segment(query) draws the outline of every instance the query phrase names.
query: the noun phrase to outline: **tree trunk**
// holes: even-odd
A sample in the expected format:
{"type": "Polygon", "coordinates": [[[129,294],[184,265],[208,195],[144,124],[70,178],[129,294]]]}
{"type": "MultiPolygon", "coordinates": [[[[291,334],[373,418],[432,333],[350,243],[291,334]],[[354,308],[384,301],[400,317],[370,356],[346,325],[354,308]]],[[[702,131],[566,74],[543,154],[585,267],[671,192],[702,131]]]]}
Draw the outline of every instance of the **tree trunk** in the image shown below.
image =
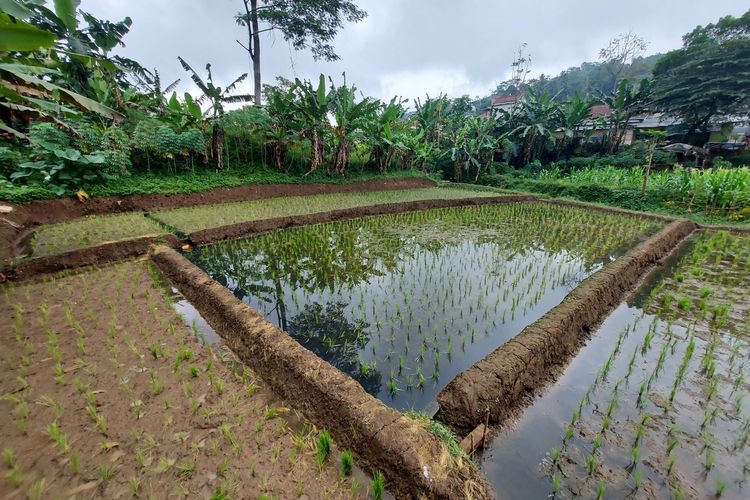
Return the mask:
{"type": "Polygon", "coordinates": [[[258,0],[243,0],[245,12],[245,25],[247,28],[248,36],[247,47],[238,41],[239,44],[249,53],[252,63],[252,69],[254,85],[254,102],[256,106],[261,106],[261,70],[260,65],[261,57],[259,27],[258,11],[258,0]]]}
{"type": "Polygon", "coordinates": [[[256,107],[261,105],[261,69],[260,65],[261,57],[260,41],[259,28],[259,24],[257,12],[257,0],[251,0],[252,13],[251,20],[253,35],[253,50],[251,55],[253,66],[254,90],[254,98],[256,107]]]}
{"type": "Polygon", "coordinates": [[[338,146],[334,155],[333,172],[338,174],[343,177],[349,165],[351,155],[350,146],[346,137],[340,137],[338,146]]]}
{"type": "Polygon", "coordinates": [[[526,149],[524,156],[524,166],[528,165],[531,162],[533,151],[535,140],[535,133],[532,133],[529,138],[527,142],[526,149]]]}
{"type": "Polygon", "coordinates": [[[213,129],[211,145],[211,156],[216,159],[217,170],[223,169],[223,159],[224,137],[224,132],[223,127],[214,122],[213,129]]]}
{"type": "Polygon", "coordinates": [[[644,174],[643,181],[641,189],[641,195],[645,195],[648,180],[652,164],[654,151],[656,147],[656,140],[649,146],[649,155],[647,165],[644,174]]]}
{"type": "Polygon", "coordinates": [[[309,175],[315,171],[322,162],[324,154],[323,147],[323,143],[317,130],[313,128],[311,135],[311,165],[309,171],[303,176],[305,177],[309,175]]]}

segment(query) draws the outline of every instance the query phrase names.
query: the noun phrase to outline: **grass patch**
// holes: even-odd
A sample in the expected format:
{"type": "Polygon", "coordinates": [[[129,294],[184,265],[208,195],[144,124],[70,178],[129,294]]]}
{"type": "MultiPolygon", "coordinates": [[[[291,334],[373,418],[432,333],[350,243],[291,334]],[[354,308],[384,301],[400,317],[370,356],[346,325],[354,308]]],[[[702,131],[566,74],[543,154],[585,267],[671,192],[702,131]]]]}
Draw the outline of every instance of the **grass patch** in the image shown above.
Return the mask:
{"type": "Polygon", "coordinates": [[[447,427],[443,424],[430,418],[425,413],[413,410],[408,410],[405,414],[409,417],[415,420],[421,424],[430,432],[443,442],[448,450],[452,457],[464,460],[471,465],[472,461],[461,447],[460,442],[456,435],[447,427]]]}

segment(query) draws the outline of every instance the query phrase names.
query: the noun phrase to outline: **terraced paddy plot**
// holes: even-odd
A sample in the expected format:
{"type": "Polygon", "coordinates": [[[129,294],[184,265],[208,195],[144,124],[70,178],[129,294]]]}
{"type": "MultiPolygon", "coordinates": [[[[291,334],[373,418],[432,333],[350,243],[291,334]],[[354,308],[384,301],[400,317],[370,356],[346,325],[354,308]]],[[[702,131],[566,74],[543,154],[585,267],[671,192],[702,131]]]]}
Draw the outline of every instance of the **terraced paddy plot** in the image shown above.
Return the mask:
{"type": "Polygon", "coordinates": [[[83,248],[126,239],[165,234],[165,230],[153,221],[147,218],[141,213],[126,213],[114,215],[95,216],[78,219],[67,222],[42,226],[36,230],[31,242],[32,252],[31,258],[55,255],[83,248]]]}
{"type": "Polygon", "coordinates": [[[1,457],[0,498],[225,498],[351,498],[364,495],[370,482],[359,470],[348,476],[339,476],[339,450],[328,441],[327,455],[321,460],[314,447],[320,434],[243,365],[222,363],[216,352],[197,343],[193,334],[171,308],[162,277],[148,261],[138,260],[44,277],[43,281],[3,284],[0,289],[0,413],[0,437],[1,457]]]}
{"type": "Polygon", "coordinates": [[[158,219],[188,234],[196,231],[244,222],[280,217],[301,215],[380,204],[439,199],[455,199],[499,196],[496,192],[481,191],[456,188],[436,188],[344,193],[304,196],[295,196],[204,206],[199,206],[160,211],[154,214],[158,219]]]}
{"type": "Polygon", "coordinates": [[[428,409],[437,394],[453,377],[520,332],[522,328],[559,303],[579,282],[661,225],[648,220],[535,203],[512,204],[430,210],[282,230],[257,237],[198,248],[188,255],[195,263],[314,352],[360,382],[366,390],[395,408],[428,409]]]}
{"type": "Polygon", "coordinates": [[[564,499],[572,496],[622,498],[634,493],[639,498],[706,498],[710,497],[747,498],[747,480],[750,473],[750,405],[748,375],[750,320],[750,237],[722,232],[695,235],[627,304],[622,304],[606,321],[565,372],[558,382],[531,406],[511,429],[497,437],[485,453],[481,465],[500,497],[541,498],[551,493],[564,499]]]}

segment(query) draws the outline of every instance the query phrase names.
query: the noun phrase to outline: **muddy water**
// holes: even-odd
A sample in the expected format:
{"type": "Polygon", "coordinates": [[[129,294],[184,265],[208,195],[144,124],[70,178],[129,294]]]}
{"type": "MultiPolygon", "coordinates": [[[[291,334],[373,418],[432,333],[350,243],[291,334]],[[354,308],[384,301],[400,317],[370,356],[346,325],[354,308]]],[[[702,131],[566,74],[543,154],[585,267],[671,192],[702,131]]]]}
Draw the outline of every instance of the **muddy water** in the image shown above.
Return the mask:
{"type": "Polygon", "coordinates": [[[541,498],[555,493],[562,499],[580,495],[591,498],[602,492],[607,499],[632,495],[638,498],[707,498],[720,493],[726,498],[748,498],[750,411],[748,372],[750,317],[750,238],[703,235],[695,237],[627,303],[620,305],[602,325],[556,383],[492,440],[481,458],[481,467],[500,498],[541,498]]]}
{"type": "Polygon", "coordinates": [[[366,390],[394,408],[430,411],[437,393],[457,375],[557,305],[574,286],[642,238],[660,228],[656,223],[619,216],[604,216],[573,208],[524,203],[511,205],[442,209],[289,229],[245,240],[229,242],[196,249],[187,256],[240,298],[259,310],[302,344],[360,382],[366,390]]]}

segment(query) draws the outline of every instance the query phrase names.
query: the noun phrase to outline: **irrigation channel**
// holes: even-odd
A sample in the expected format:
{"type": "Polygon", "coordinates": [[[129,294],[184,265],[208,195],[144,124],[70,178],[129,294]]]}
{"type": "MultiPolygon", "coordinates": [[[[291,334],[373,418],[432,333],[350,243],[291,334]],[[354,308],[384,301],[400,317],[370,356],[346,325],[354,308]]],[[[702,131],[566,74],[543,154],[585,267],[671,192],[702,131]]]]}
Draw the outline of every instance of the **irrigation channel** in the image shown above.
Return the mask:
{"type": "Polygon", "coordinates": [[[750,320],[750,236],[719,232],[696,233],[606,320],[557,381],[523,413],[519,420],[510,424],[495,437],[480,458],[483,471],[500,498],[542,498],[551,495],[561,498],[622,498],[634,494],[639,498],[748,498],[747,481],[750,474],[750,407],[748,375],[750,320]]]}
{"type": "Polygon", "coordinates": [[[660,228],[663,224],[648,219],[531,202],[502,205],[437,209],[285,229],[250,238],[194,248],[186,256],[241,299],[258,310],[309,349],[358,381],[367,391],[395,409],[412,409],[433,413],[437,393],[458,374],[513,337],[561,301],[580,281],[660,228]]]}

